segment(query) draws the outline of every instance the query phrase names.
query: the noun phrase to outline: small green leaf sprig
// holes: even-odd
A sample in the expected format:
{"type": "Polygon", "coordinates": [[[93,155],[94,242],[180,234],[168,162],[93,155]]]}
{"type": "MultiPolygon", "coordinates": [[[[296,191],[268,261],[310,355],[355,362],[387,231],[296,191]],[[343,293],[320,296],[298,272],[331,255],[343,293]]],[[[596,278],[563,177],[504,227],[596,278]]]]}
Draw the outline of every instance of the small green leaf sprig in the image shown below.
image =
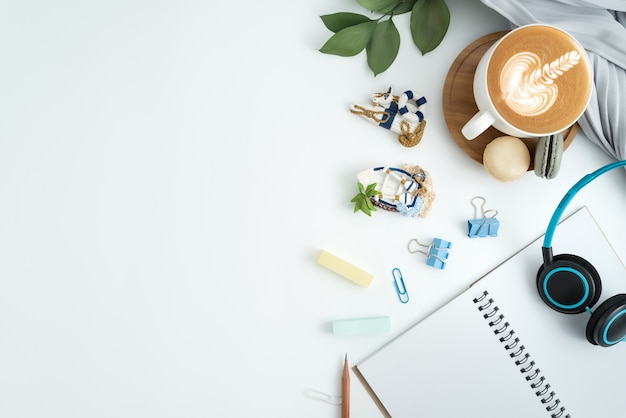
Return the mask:
{"type": "Polygon", "coordinates": [[[410,12],[410,29],[413,41],[423,55],[435,49],[442,41],[448,29],[450,21],[450,13],[445,0],[355,0],[363,7],[381,16],[373,20],[362,14],[343,12],[320,16],[325,26],[334,33],[321,48],[319,52],[346,57],[354,56],[366,49],[367,64],[375,76],[387,70],[394,61],[398,54],[400,43],[400,35],[392,17],[410,12]]]}
{"type": "Polygon", "coordinates": [[[359,193],[352,198],[351,202],[355,203],[354,212],[355,213],[360,210],[369,216],[371,216],[371,211],[378,211],[372,202],[371,198],[381,193],[375,189],[377,184],[373,183],[369,184],[366,189],[362,183],[358,182],[359,193]]]}

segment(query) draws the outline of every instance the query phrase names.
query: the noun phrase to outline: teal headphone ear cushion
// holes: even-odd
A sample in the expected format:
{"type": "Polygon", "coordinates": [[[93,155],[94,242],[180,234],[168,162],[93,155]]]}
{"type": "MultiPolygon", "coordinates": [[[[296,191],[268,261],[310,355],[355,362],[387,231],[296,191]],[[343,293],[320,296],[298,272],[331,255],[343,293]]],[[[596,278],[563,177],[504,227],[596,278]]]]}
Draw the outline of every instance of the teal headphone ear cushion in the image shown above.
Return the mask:
{"type": "Polygon", "coordinates": [[[586,336],[588,341],[593,344],[605,347],[611,346],[620,341],[626,336],[626,294],[619,294],[611,297],[598,306],[587,323],[586,332],[586,336]]]}
{"type": "Polygon", "coordinates": [[[560,133],[552,135],[541,137],[537,141],[534,159],[534,170],[536,175],[542,178],[551,179],[557,176],[560,169],[564,145],[563,135],[560,133]]]}
{"type": "Polygon", "coordinates": [[[584,258],[571,254],[560,254],[553,257],[552,263],[540,266],[537,275],[537,289],[542,300],[551,308],[559,312],[567,314],[576,314],[585,312],[587,307],[593,306],[598,300],[602,291],[602,285],[600,277],[594,266],[584,258]]]}

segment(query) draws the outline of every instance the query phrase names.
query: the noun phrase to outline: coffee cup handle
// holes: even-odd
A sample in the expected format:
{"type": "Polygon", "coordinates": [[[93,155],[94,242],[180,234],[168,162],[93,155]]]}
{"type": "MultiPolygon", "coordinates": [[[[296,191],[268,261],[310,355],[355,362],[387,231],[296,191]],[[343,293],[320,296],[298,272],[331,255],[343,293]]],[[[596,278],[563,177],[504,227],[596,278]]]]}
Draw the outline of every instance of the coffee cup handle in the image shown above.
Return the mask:
{"type": "Polygon", "coordinates": [[[461,130],[466,139],[471,140],[475,138],[491,126],[495,121],[495,119],[491,113],[482,111],[479,111],[465,124],[461,130]]]}

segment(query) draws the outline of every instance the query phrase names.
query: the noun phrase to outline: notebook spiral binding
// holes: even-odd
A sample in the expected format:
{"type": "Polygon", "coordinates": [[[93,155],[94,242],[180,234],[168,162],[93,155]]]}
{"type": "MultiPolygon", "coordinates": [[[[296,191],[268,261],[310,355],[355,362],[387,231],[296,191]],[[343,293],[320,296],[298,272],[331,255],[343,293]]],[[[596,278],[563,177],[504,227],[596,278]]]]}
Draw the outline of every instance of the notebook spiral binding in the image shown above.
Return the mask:
{"type": "Polygon", "coordinates": [[[509,323],[496,304],[487,291],[484,291],[481,295],[473,300],[484,319],[488,321],[488,325],[498,338],[503,347],[532,389],[552,418],[571,418],[551,387],[533,360],[509,323]]]}

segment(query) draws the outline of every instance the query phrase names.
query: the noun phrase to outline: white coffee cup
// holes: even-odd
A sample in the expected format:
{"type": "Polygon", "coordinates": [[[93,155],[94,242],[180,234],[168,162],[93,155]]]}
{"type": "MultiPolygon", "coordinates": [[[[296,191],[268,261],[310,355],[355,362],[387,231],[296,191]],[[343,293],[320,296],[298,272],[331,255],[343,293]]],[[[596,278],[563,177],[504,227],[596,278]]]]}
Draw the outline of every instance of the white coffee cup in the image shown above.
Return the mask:
{"type": "Polygon", "coordinates": [[[585,50],[570,34],[553,26],[540,24],[522,26],[508,33],[492,45],[480,60],[475,73],[473,83],[474,98],[479,111],[462,128],[463,135],[471,141],[491,126],[506,134],[520,138],[540,137],[558,133],[573,125],[584,112],[590,100],[593,83],[593,73],[585,50]]]}

